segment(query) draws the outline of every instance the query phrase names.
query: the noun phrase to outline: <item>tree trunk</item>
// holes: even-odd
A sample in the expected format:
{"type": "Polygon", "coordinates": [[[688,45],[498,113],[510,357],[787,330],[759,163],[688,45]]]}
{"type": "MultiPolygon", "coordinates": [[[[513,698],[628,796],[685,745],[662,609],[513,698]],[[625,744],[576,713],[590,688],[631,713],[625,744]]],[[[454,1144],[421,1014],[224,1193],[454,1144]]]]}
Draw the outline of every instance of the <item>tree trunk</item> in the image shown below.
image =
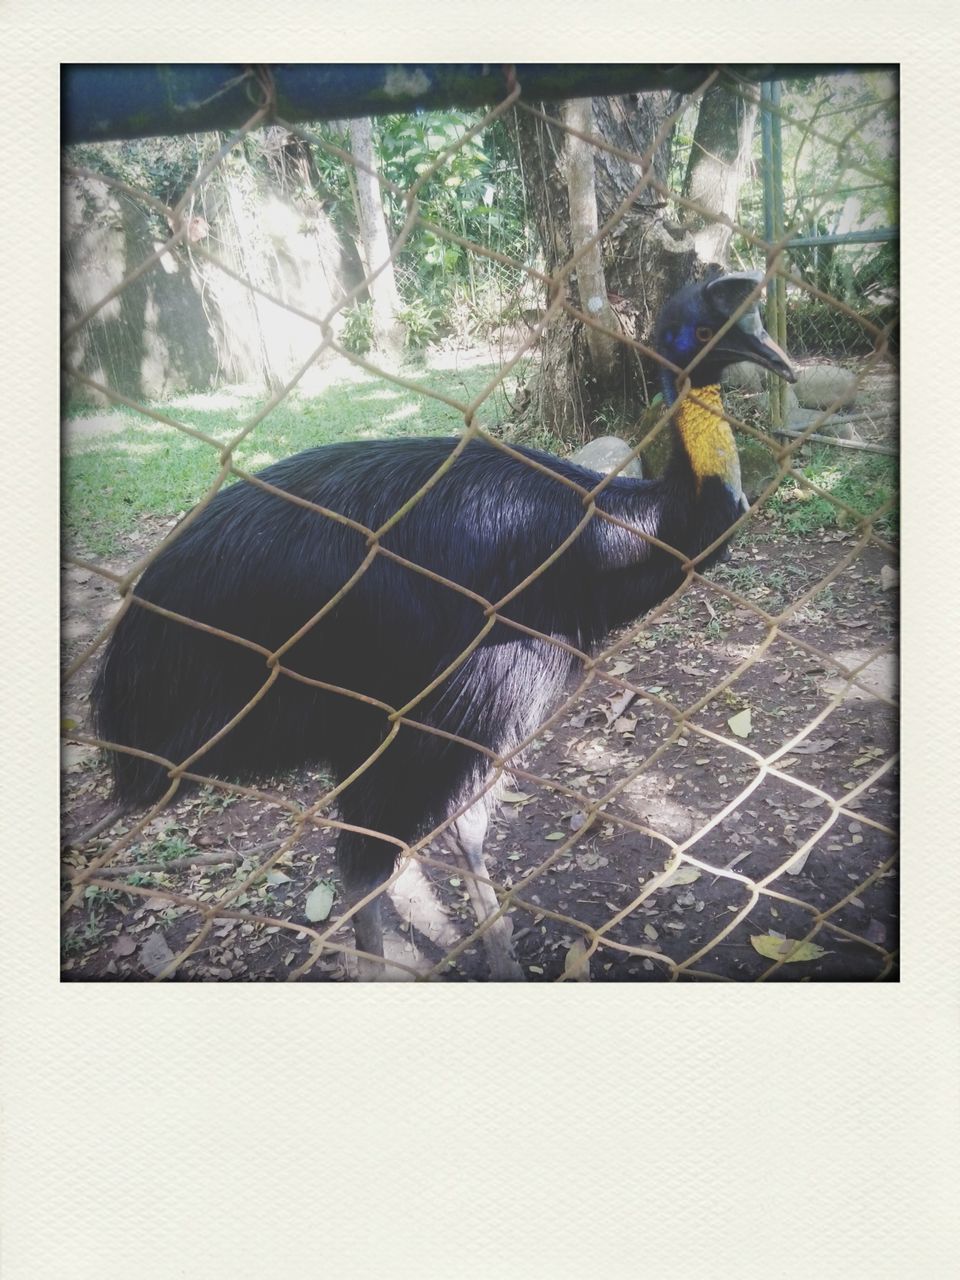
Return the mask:
{"type": "MultiPolygon", "coordinates": [[[[703,206],[713,215],[735,218],[741,181],[749,161],[758,105],[744,100],[717,83],[706,92],[701,104],[682,194],[703,206]]],[[[686,220],[692,234],[698,257],[703,263],[713,262],[725,267],[732,229],[710,218],[688,211],[686,220]]]]}
{"type": "MultiPolygon", "coordinates": [[[[658,365],[619,342],[612,368],[594,359],[581,323],[562,313],[552,321],[540,344],[541,365],[530,389],[527,413],[531,425],[574,443],[608,431],[607,422],[635,422],[659,387],[658,365]]],[[[694,275],[696,260],[692,238],[671,222],[661,195],[647,186],[636,196],[600,247],[607,294],[619,328],[632,337],[648,343],[662,301],[694,275]]],[[[571,153],[566,133],[525,111],[517,110],[515,135],[526,191],[543,250],[545,271],[552,274],[572,257],[576,240],[567,171],[571,153]]],[[[638,96],[593,99],[593,135],[641,156],[680,101],[673,93],[651,93],[638,96]]],[[[602,224],[634,190],[642,175],[639,166],[585,143],[592,153],[598,224],[602,224]]],[[[570,303],[587,312],[591,293],[582,268],[563,284],[570,303]]],[[[665,183],[669,171],[670,137],[654,151],[654,175],[665,183]]],[[[559,119],[557,110],[545,111],[553,119],[559,119]]]]}
{"type": "MultiPolygon", "coordinates": [[[[379,184],[371,172],[357,166],[355,172],[359,209],[361,237],[366,260],[365,265],[368,274],[385,262],[386,266],[367,286],[372,305],[374,340],[377,349],[394,361],[399,361],[404,345],[404,331],[398,319],[401,306],[392,263],[389,259],[390,247],[379,184]]],[[[356,159],[373,171],[377,168],[373,144],[372,121],[368,118],[350,119],[348,127],[352,153],[356,159]]]]}
{"type": "MultiPolygon", "coordinates": [[[[571,247],[574,252],[583,254],[576,267],[575,276],[583,308],[590,317],[612,331],[618,328],[617,318],[608,300],[600,244],[584,248],[596,236],[598,229],[597,197],[594,170],[594,145],[570,133],[567,137],[566,177],[571,226],[571,247]]],[[[608,384],[615,374],[620,346],[615,339],[586,325],[584,334],[593,370],[600,382],[608,384]]],[[[593,102],[590,97],[565,102],[563,110],[563,119],[567,126],[586,134],[592,133],[594,126],[593,102]]]]}

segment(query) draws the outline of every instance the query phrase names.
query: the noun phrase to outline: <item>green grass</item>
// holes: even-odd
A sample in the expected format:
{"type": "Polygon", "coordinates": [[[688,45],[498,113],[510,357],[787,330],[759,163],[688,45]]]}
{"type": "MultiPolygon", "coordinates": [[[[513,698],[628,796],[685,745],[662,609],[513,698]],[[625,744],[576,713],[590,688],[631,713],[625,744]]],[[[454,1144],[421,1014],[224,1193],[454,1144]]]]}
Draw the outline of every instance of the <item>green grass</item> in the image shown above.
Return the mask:
{"type": "MultiPolygon", "coordinates": [[[[107,414],[97,414],[119,429],[109,434],[70,433],[70,446],[63,463],[64,532],[68,543],[85,555],[111,557],[145,517],[172,518],[192,507],[215,481],[220,466],[215,448],[125,409],[107,414]]],[[[254,471],[308,447],[346,440],[454,434],[463,428],[463,418],[453,409],[424,395],[359,372],[310,397],[293,394],[272,411],[235,453],[238,465],[254,471]]],[[[897,492],[897,460],[881,455],[821,446],[798,466],[810,481],[862,515],[870,515],[897,492]]],[[[856,522],[831,502],[788,478],[764,507],[776,531],[799,536],[834,527],[853,528],[856,522]]],[[[263,400],[239,391],[186,398],[154,407],[224,443],[232,438],[263,400]]],[[[454,371],[418,369],[406,376],[430,388],[467,404],[497,372],[491,363],[454,371]]],[[[478,416],[484,425],[493,427],[505,412],[501,395],[486,400],[478,416]]],[[[896,536],[896,508],[875,525],[881,535],[896,536]]],[[[88,411],[74,413],[82,425],[88,411]]],[[[753,534],[762,536],[762,524],[757,523],[753,534]]]]}
{"type": "MultiPolygon", "coordinates": [[[[895,537],[898,527],[896,497],[898,489],[897,459],[883,455],[824,447],[816,451],[796,469],[814,484],[861,516],[870,516],[889,500],[894,498],[895,506],[876,521],[875,528],[882,534],[895,537]]],[[[828,499],[813,492],[789,477],[771,498],[766,508],[785,532],[803,534],[831,528],[855,528],[857,520],[828,499]]]]}
{"type": "MultiPolygon", "coordinates": [[[[216,448],[126,409],[96,416],[108,419],[115,432],[93,434],[69,433],[69,446],[63,461],[63,524],[66,541],[86,555],[113,555],[145,516],[174,517],[192,507],[215,481],[220,466],[216,448]]],[[[314,396],[291,395],[272,411],[234,453],[237,465],[254,471],[304,449],[337,441],[455,434],[464,428],[462,415],[444,403],[386,381],[361,374],[338,382],[314,396]]],[[[232,438],[263,401],[254,395],[212,393],[209,397],[193,396],[161,405],[149,406],[224,443],[232,438]]],[[[492,364],[454,370],[420,370],[404,375],[431,389],[468,404],[497,372],[492,364]]],[[[504,411],[502,395],[486,400],[477,417],[486,427],[494,427],[504,411]]],[[[91,415],[79,411],[74,416],[82,421],[91,415]]]]}
{"type": "Polygon", "coordinates": [[[137,853],[142,855],[141,860],[146,862],[155,861],[166,862],[190,856],[196,852],[195,848],[187,838],[177,833],[176,828],[169,828],[164,834],[155,841],[149,844],[137,846],[137,853]]]}

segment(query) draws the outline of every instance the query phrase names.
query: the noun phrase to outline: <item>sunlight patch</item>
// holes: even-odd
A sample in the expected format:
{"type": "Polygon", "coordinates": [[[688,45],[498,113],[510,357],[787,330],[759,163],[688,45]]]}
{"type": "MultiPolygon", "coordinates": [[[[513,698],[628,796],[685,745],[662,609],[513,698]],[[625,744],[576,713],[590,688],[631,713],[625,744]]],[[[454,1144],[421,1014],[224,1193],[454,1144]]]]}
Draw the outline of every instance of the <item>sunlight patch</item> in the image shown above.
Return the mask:
{"type": "Polygon", "coordinates": [[[252,402],[256,402],[257,397],[251,394],[250,387],[234,387],[222,389],[216,392],[201,392],[173,397],[164,403],[168,406],[206,411],[239,409],[246,410],[252,402]]]}
{"type": "Polygon", "coordinates": [[[415,402],[412,402],[393,411],[382,418],[383,422],[393,422],[405,420],[418,415],[422,410],[422,406],[415,402]]]}
{"type": "Polygon", "coordinates": [[[259,452],[244,461],[240,463],[244,470],[251,471],[262,469],[273,464],[278,459],[272,454],[264,452],[259,452]]]}
{"type": "Polygon", "coordinates": [[[362,399],[370,401],[378,400],[387,401],[393,401],[401,397],[402,393],[398,388],[384,387],[386,388],[373,388],[366,392],[362,399]]]}
{"type": "Polygon", "coordinates": [[[132,456],[144,456],[157,453],[162,449],[162,442],[146,442],[142,441],[130,442],[123,441],[118,443],[116,447],[122,452],[132,456]]]}
{"type": "MultiPolygon", "coordinates": [[[[843,701],[855,700],[866,701],[880,698],[896,700],[899,689],[899,662],[896,654],[883,653],[875,656],[856,676],[857,684],[850,683],[838,673],[834,673],[824,680],[822,687],[824,692],[832,696],[844,690],[843,701]]],[[[870,657],[872,650],[852,649],[836,651],[830,654],[831,658],[849,670],[855,670],[870,657]]]]}
{"type": "Polygon", "coordinates": [[[64,433],[67,440],[76,439],[92,436],[101,436],[121,433],[138,425],[141,420],[124,413],[107,413],[89,417],[75,418],[66,418],[63,423],[64,433]]]}

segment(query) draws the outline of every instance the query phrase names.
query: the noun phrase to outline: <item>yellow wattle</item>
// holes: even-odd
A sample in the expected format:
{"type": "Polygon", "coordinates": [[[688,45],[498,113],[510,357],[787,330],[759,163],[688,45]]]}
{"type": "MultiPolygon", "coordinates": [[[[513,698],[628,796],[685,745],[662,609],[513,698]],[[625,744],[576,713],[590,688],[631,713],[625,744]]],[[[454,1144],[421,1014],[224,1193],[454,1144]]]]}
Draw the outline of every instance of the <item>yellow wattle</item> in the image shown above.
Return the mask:
{"type": "Polygon", "coordinates": [[[723,409],[719,384],[695,389],[691,394],[703,403],[696,403],[691,399],[684,400],[676,410],[675,423],[694,475],[698,494],[705,478],[713,476],[722,479],[738,496],[741,491],[740,462],[733,433],[723,416],[723,409]]]}

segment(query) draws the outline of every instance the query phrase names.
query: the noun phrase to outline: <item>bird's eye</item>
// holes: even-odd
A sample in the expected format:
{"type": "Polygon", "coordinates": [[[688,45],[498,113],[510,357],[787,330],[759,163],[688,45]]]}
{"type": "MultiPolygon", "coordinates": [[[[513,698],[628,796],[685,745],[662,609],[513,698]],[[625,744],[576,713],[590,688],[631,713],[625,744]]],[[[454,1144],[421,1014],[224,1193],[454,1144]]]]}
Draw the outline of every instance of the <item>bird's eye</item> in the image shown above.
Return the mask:
{"type": "Polygon", "coordinates": [[[696,328],[695,333],[697,340],[702,343],[709,341],[713,336],[714,331],[710,328],[705,326],[700,326],[696,328]]]}

